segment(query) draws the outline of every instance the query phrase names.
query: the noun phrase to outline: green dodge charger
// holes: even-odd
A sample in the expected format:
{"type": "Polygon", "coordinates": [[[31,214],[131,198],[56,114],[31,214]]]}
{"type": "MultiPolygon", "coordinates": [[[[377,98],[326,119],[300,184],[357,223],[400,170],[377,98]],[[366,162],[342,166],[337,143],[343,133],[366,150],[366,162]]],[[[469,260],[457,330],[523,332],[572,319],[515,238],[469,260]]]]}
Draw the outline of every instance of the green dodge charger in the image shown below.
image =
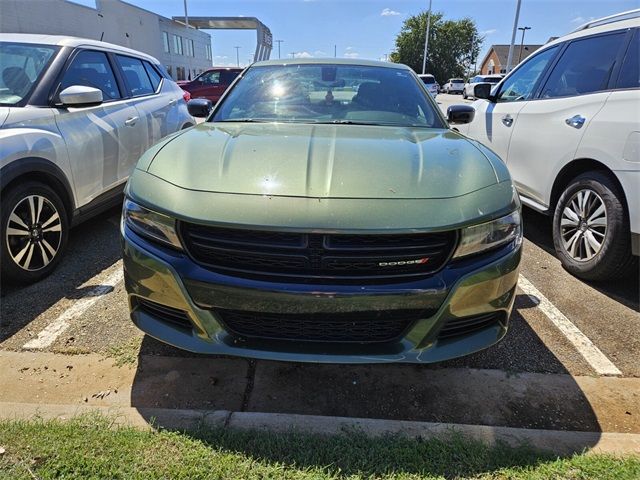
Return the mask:
{"type": "Polygon", "coordinates": [[[143,155],[128,183],[122,221],[125,276],[132,321],[148,335],[179,348],[195,352],[280,360],[351,363],[392,362],[431,363],[471,353],[495,344],[505,335],[516,291],[522,240],[520,205],[506,166],[490,149],[459,134],[450,124],[470,122],[474,113],[470,106],[451,107],[445,119],[417,76],[406,66],[373,61],[297,59],[256,63],[245,70],[213,108],[208,100],[196,99],[188,104],[193,115],[207,118],[204,123],[166,138],[143,155]]]}

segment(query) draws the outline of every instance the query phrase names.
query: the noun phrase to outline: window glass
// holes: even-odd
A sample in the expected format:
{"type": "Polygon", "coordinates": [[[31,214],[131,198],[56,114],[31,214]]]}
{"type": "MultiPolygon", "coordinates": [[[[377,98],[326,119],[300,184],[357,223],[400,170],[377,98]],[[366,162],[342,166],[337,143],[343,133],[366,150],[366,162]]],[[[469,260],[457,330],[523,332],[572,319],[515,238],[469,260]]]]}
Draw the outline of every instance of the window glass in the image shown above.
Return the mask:
{"type": "Polygon", "coordinates": [[[550,98],[585,94],[606,89],[612,69],[615,63],[615,59],[624,39],[624,33],[600,36],[578,40],[571,42],[554,68],[542,92],[541,98],[550,98]]]}
{"type": "Polygon", "coordinates": [[[558,45],[545,50],[540,53],[528,58],[510,75],[506,79],[503,83],[497,98],[497,102],[506,102],[527,100],[531,98],[542,73],[558,51],[558,45]]]}
{"type": "Polygon", "coordinates": [[[20,102],[29,93],[57,49],[56,47],[49,47],[30,44],[7,42],[0,42],[0,105],[14,105],[20,102]]]}
{"type": "Polygon", "coordinates": [[[223,71],[221,75],[221,80],[220,80],[222,84],[227,85],[231,84],[240,73],[239,71],[235,71],[231,70],[229,71],[223,71]]]}
{"type": "Polygon", "coordinates": [[[214,84],[216,85],[220,83],[220,72],[218,71],[211,71],[203,73],[200,77],[199,75],[198,79],[199,81],[204,84],[214,84]]]}
{"type": "Polygon", "coordinates": [[[140,60],[132,57],[117,55],[116,58],[123,72],[127,86],[129,87],[132,97],[150,94],[155,92],[145,68],[140,60]]]}
{"type": "Polygon", "coordinates": [[[106,54],[102,52],[85,50],[78,53],[75,57],[64,75],[61,85],[61,90],[73,85],[81,85],[101,89],[104,101],[121,98],[121,94],[106,54]]]}
{"type": "Polygon", "coordinates": [[[182,55],[183,53],[183,48],[182,37],[181,37],[177,35],[173,35],[174,51],[175,54],[182,55]]]}
{"type": "Polygon", "coordinates": [[[147,73],[151,82],[152,86],[154,92],[157,91],[162,77],[156,70],[149,62],[143,61],[144,66],[147,73]]]}
{"type": "Polygon", "coordinates": [[[177,66],[179,67],[176,67],[176,79],[179,81],[185,80],[186,78],[186,72],[185,67],[181,66],[177,66]]]}
{"type": "Polygon", "coordinates": [[[170,53],[170,46],[169,39],[169,35],[168,33],[163,31],[162,33],[163,39],[163,44],[164,52],[166,53],[170,53]]]}
{"type": "Polygon", "coordinates": [[[276,121],[298,123],[322,123],[326,124],[345,123],[353,124],[406,126],[432,128],[444,128],[443,124],[427,92],[423,90],[412,73],[403,69],[354,65],[282,65],[250,67],[244,76],[229,93],[217,111],[214,121],[276,121]]]}
{"type": "Polygon", "coordinates": [[[628,49],[624,58],[616,87],[619,88],[640,88],[640,71],[639,67],[640,55],[640,35],[636,32],[628,49]]]}

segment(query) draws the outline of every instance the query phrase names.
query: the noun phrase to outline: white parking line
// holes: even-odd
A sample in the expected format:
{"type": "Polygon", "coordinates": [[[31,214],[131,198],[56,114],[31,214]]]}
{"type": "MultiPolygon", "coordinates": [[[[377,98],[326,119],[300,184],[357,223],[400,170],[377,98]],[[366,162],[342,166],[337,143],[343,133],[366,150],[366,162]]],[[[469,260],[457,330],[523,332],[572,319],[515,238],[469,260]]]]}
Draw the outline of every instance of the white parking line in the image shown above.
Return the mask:
{"type": "Polygon", "coordinates": [[[520,275],[518,285],[523,292],[531,297],[536,302],[538,307],[549,319],[565,336],[593,369],[600,375],[618,376],[623,374],[583,332],[582,332],[559,310],[528,280],[522,275],[520,275]]]}
{"type": "Polygon", "coordinates": [[[118,283],[123,280],[123,269],[119,266],[115,271],[110,274],[98,285],[87,290],[83,297],[75,302],[52,322],[39,333],[37,337],[24,344],[23,348],[28,349],[42,349],[51,345],[56,339],[60,335],[70,326],[70,322],[81,315],[101,298],[105,294],[109,292],[118,283]]]}

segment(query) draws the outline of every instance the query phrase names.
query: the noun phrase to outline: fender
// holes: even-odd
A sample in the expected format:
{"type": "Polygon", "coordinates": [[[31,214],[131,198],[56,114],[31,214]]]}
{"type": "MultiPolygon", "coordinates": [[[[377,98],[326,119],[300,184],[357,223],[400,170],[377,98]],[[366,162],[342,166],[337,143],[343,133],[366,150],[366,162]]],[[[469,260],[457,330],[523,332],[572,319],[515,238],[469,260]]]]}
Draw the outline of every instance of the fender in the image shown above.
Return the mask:
{"type": "Polygon", "coordinates": [[[55,164],[49,160],[37,157],[27,157],[12,162],[4,166],[0,171],[0,191],[4,191],[7,185],[17,178],[26,175],[43,175],[55,179],[63,190],[59,192],[68,209],[70,216],[75,210],[73,191],[69,182],[63,171],[55,164]]]}

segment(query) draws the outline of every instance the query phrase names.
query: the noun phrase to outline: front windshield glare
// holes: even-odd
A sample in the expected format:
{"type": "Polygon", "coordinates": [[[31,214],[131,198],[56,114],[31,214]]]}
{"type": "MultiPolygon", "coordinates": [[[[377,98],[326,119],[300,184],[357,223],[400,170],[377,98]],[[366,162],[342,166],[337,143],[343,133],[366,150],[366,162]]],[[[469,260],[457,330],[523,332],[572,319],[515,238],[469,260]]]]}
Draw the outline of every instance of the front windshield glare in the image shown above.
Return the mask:
{"type": "Polygon", "coordinates": [[[0,42],[0,105],[16,105],[28,94],[55,52],[57,48],[37,45],[9,42],[0,42]]]}
{"type": "Polygon", "coordinates": [[[384,67],[349,65],[289,65],[257,66],[249,68],[244,76],[227,96],[213,117],[213,122],[233,122],[246,121],[316,123],[335,123],[443,128],[443,124],[427,94],[413,74],[408,70],[384,67]]]}

